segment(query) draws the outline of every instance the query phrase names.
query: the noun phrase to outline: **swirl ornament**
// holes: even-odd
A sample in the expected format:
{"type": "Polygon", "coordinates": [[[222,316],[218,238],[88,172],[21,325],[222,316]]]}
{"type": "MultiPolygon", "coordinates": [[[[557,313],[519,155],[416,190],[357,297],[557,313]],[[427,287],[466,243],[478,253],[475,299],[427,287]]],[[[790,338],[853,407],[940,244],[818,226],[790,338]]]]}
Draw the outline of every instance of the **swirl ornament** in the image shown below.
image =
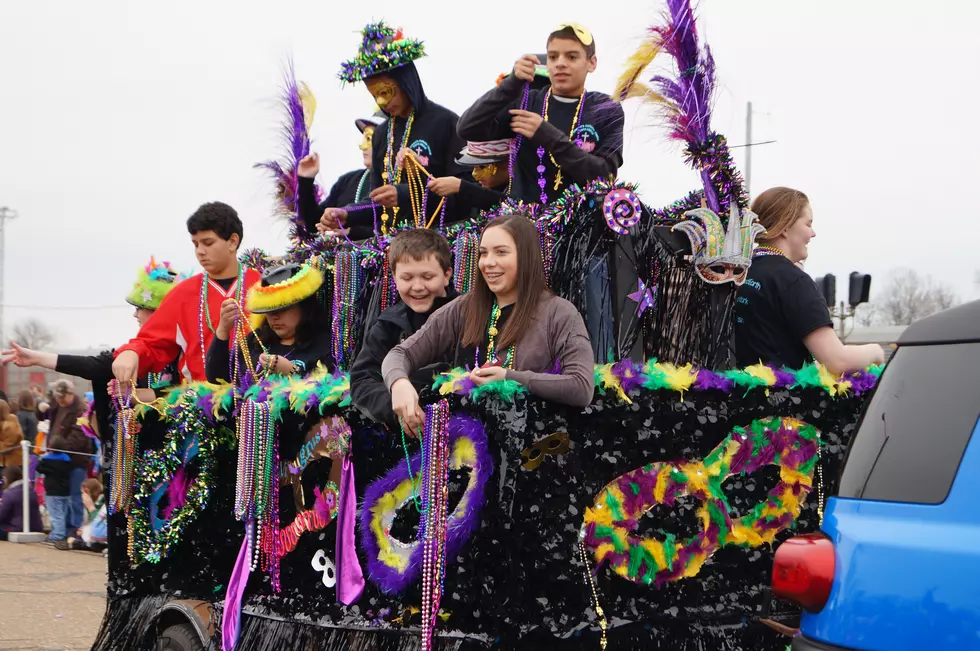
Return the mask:
{"type": "Polygon", "coordinates": [[[633,192],[624,188],[619,188],[608,193],[603,202],[603,215],[608,227],[615,232],[621,235],[627,234],[629,229],[636,225],[640,220],[642,209],[641,203],[633,192]]]}
{"type": "Polygon", "coordinates": [[[587,508],[580,537],[598,563],[607,563],[616,574],[637,583],[662,585],[682,578],[696,576],[710,555],[725,546],[757,547],[774,541],[776,535],[794,523],[813,484],[813,474],[819,455],[820,433],[816,428],[796,419],[775,417],[755,421],[747,428],[737,427],[703,459],[674,464],[663,462],[652,463],[618,477],[599,492],[592,507],[587,508]],[[702,503],[697,513],[702,528],[693,537],[679,542],[669,533],[662,539],[635,536],[641,517],[657,505],[672,505],[681,495],[690,495],[702,503]],[[769,464],[780,467],[780,480],[766,498],[741,518],[733,519],[721,484],[729,477],[749,475],[769,464]]]}

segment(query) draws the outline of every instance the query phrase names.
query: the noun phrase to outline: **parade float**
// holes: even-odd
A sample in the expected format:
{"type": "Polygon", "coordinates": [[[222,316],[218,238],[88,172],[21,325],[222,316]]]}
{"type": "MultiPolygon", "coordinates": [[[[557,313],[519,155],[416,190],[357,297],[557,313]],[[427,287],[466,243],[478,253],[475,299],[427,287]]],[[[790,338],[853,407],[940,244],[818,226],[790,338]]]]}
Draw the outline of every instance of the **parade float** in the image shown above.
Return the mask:
{"type": "Polygon", "coordinates": [[[631,60],[616,93],[620,102],[639,97],[659,107],[703,186],[667,207],[648,207],[632,184],[601,179],[569,190],[545,207],[503,203],[497,210],[443,229],[453,248],[456,288],[465,293],[477,272],[478,236],[483,222],[507,211],[531,210],[539,229],[550,288],[586,313],[596,350],[596,393],[591,405],[582,410],[543,402],[510,381],[476,388],[461,369],[436,377],[425,403],[425,434],[419,442],[368,420],[350,404],[347,370],[366,326],[397,299],[385,253],[389,233],[365,242],[340,242],[310,233],[296,215],[296,163],[308,153],[313,99],[290,75],[285,92],[290,143],[286,158],[266,165],[276,176],[282,213],[293,222],[291,248],[275,260],[260,249],[244,253],[243,262],[260,270],[284,260],[310,263],[325,276],[318,298],[332,321],[332,367],[319,367],[303,378],[267,376],[233,384],[184,384],[152,407],[120,401],[110,451],[114,456],[108,608],[95,649],[177,647],[166,631],[190,627],[208,648],[395,649],[784,649],[788,639],[759,621],[770,613],[767,591],[774,547],[788,535],[818,529],[824,493],[836,477],[861,406],[878,378],[876,369],[835,378],[818,365],[793,370],[768,367],[728,368],[736,287],[744,280],[758,231],[725,139],[709,125],[715,62],[698,38],[689,2],[669,0],[667,18],[631,60]],[[640,83],[644,68],[672,59],[678,75],[640,83]],[[601,294],[584,291],[597,258],[607,263],[601,294]],[[331,464],[344,464],[339,486],[327,480],[331,464]]]}

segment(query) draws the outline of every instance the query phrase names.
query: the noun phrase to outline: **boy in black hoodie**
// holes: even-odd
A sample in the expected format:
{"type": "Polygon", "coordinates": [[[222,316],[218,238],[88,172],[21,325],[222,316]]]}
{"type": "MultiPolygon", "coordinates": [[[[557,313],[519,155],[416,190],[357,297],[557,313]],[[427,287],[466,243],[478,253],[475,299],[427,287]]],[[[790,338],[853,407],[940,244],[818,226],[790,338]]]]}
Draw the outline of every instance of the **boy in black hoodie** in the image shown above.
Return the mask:
{"type": "Polygon", "coordinates": [[[572,183],[583,185],[593,180],[615,178],[622,163],[624,114],[621,106],[604,93],[585,90],[586,77],[597,68],[596,46],[591,32],[577,24],[563,24],[548,36],[546,62],[536,55],[526,55],[517,60],[511,73],[464,112],[457,122],[458,135],[469,141],[487,141],[504,138],[521,137],[510,196],[526,202],[546,204],[554,200],[572,183]],[[537,68],[546,63],[551,86],[535,88],[537,68]],[[527,105],[522,107],[523,92],[528,84],[527,105]]]}
{"type": "MultiPolygon", "coordinates": [[[[381,364],[390,350],[420,329],[433,312],[458,296],[452,283],[452,264],[449,244],[443,236],[433,230],[415,229],[400,233],[392,239],[388,249],[388,255],[400,302],[384,310],[366,335],[362,348],[350,370],[352,402],[368,417],[397,429],[398,421],[391,408],[391,398],[381,376],[381,364]]],[[[436,373],[448,370],[448,365],[442,364],[420,369],[411,380],[417,389],[431,384],[436,373]]]]}

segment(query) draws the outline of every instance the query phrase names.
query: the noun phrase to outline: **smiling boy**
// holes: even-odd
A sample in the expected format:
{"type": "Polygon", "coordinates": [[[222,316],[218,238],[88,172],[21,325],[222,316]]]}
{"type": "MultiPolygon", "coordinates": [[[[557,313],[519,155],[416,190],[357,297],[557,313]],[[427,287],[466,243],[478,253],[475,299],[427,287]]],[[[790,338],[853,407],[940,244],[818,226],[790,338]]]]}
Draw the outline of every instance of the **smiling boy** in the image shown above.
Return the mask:
{"type": "Polygon", "coordinates": [[[243,236],[243,227],[236,210],[220,201],[201,205],[187,221],[187,228],[193,242],[197,259],[205,271],[180,283],[164,298],[159,307],[142,326],[137,336],[116,350],[112,368],[115,378],[124,383],[150,372],[160,372],[179,355],[178,370],[184,379],[206,381],[204,356],[220,320],[221,303],[228,298],[233,298],[242,306],[248,289],[260,279],[260,274],[253,269],[245,269],[237,259],[237,252],[243,236]]]}
{"type": "Polygon", "coordinates": [[[615,177],[622,162],[623,109],[606,94],[585,90],[586,78],[597,66],[595,42],[591,33],[579,24],[564,24],[548,36],[546,64],[551,83],[549,88],[530,90],[526,110],[520,108],[522,95],[526,84],[535,82],[535,69],[541,62],[537,55],[526,55],[517,60],[511,73],[460,116],[457,126],[459,136],[469,141],[486,141],[519,136],[521,141],[516,163],[511,196],[524,201],[546,203],[558,197],[570,183],[584,184],[596,179],[615,177]]]}
{"type": "MultiPolygon", "coordinates": [[[[433,230],[415,229],[400,233],[392,239],[388,249],[388,255],[400,302],[384,310],[366,335],[362,348],[350,370],[352,402],[371,419],[398,428],[398,422],[391,408],[391,398],[381,376],[381,364],[390,350],[420,329],[434,311],[456,298],[458,294],[452,284],[452,264],[449,244],[443,236],[433,230]]],[[[436,370],[448,370],[448,364],[444,368],[426,367],[410,378],[417,388],[431,384],[436,370]]]]}

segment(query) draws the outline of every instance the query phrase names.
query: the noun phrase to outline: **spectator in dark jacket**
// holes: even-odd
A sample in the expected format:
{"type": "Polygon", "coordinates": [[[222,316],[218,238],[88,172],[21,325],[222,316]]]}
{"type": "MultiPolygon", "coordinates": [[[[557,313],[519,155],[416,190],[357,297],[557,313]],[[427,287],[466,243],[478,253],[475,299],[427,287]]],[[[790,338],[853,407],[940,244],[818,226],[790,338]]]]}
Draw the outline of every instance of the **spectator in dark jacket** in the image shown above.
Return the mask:
{"type": "Polygon", "coordinates": [[[33,394],[28,390],[23,390],[18,395],[13,406],[20,424],[24,439],[29,441],[33,445],[36,439],[37,433],[37,421],[36,410],[37,406],[33,394]]]}
{"type": "MultiPolygon", "coordinates": [[[[352,402],[368,417],[397,429],[398,422],[391,408],[391,397],[381,375],[381,364],[390,350],[420,329],[433,312],[458,296],[451,282],[452,272],[450,247],[444,237],[433,230],[417,229],[399,233],[391,242],[388,252],[392,272],[401,302],[384,310],[367,333],[361,349],[350,371],[352,402]]],[[[431,384],[435,373],[450,370],[447,364],[420,369],[411,379],[417,390],[431,384]]]]}
{"type": "Polygon", "coordinates": [[[68,454],[61,452],[47,452],[37,464],[37,472],[44,476],[45,503],[51,519],[51,532],[48,538],[60,549],[68,549],[67,539],[69,532],[69,520],[71,513],[71,499],[70,495],[71,479],[74,468],[68,454]]]}
{"type": "Polygon", "coordinates": [[[20,467],[14,466],[7,466],[3,472],[4,491],[0,504],[0,540],[6,540],[9,532],[21,532],[23,525],[23,490],[29,490],[29,517],[30,531],[35,532],[44,531],[39,508],[38,497],[30,484],[22,481],[22,471],[20,467]]]}
{"type": "Polygon", "coordinates": [[[78,418],[84,415],[86,406],[83,400],[75,394],[73,382],[65,379],[61,379],[52,384],[51,389],[55,402],[52,406],[50,420],[51,424],[46,447],[51,450],[58,450],[68,453],[71,463],[69,493],[70,501],[68,520],[68,529],[74,531],[84,523],[85,512],[81,494],[81,483],[86,479],[94,451],[94,446],[77,423],[78,418]]]}

